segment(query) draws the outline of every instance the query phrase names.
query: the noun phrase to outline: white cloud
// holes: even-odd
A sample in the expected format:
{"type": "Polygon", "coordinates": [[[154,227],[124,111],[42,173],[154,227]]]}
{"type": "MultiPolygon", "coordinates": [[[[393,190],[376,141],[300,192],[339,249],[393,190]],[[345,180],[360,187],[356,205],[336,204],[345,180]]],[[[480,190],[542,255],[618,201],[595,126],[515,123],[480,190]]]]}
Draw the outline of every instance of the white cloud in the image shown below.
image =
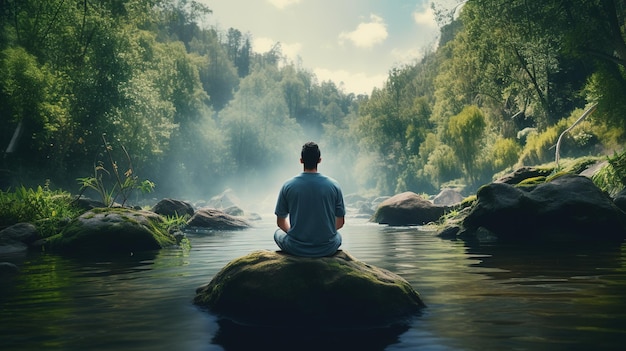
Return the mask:
{"type": "Polygon", "coordinates": [[[340,33],[339,37],[339,41],[342,45],[345,40],[347,40],[357,47],[366,48],[370,48],[376,44],[383,42],[388,36],[386,25],[381,17],[371,14],[369,22],[360,23],[354,31],[340,33]]]}
{"type": "Polygon", "coordinates": [[[300,0],[267,0],[270,4],[281,10],[291,5],[296,4],[300,2],[300,0]]]}
{"type": "Polygon", "coordinates": [[[421,9],[413,12],[413,19],[416,24],[434,28],[437,28],[437,23],[435,19],[435,15],[433,10],[431,7],[427,7],[425,10],[421,9]]]}
{"type": "Polygon", "coordinates": [[[296,61],[297,58],[300,53],[302,48],[302,44],[300,43],[290,43],[292,44],[285,43],[281,43],[281,47],[283,55],[284,55],[291,61],[296,61]]]}
{"type": "Polygon", "coordinates": [[[417,47],[412,48],[403,50],[396,48],[392,49],[390,53],[393,58],[398,62],[404,64],[413,62],[420,59],[424,56],[424,50],[417,47]]]}
{"type": "Polygon", "coordinates": [[[387,74],[369,75],[362,72],[356,73],[343,70],[332,70],[321,68],[316,68],[313,72],[317,77],[319,82],[328,81],[333,81],[337,87],[341,88],[342,86],[345,93],[364,94],[370,95],[374,87],[381,88],[387,78],[387,74]]]}
{"type": "MultiPolygon", "coordinates": [[[[302,49],[302,44],[298,42],[294,43],[286,43],[280,42],[281,51],[282,55],[286,57],[290,61],[296,62],[299,55],[302,49]]],[[[265,53],[272,49],[273,46],[276,45],[277,41],[267,37],[262,37],[253,39],[253,51],[260,53],[265,53]]]]}
{"type": "Polygon", "coordinates": [[[268,52],[276,43],[276,41],[270,38],[264,37],[261,37],[257,38],[253,38],[252,47],[253,47],[253,51],[257,52],[262,53],[268,52]]]}

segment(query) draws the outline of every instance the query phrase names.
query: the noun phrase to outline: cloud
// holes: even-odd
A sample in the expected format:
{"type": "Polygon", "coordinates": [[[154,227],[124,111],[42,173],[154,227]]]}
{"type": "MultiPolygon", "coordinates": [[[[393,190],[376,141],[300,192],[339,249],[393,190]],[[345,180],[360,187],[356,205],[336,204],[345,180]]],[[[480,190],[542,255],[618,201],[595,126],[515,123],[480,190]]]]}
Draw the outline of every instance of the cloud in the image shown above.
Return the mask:
{"type": "Polygon", "coordinates": [[[420,59],[424,56],[425,50],[417,47],[413,47],[408,49],[401,49],[395,48],[391,50],[390,54],[394,58],[396,62],[403,64],[414,62],[420,59]]]}
{"type": "Polygon", "coordinates": [[[267,0],[270,4],[281,10],[291,5],[292,5],[296,4],[300,2],[300,0],[267,0]]]}
{"type": "MultiPolygon", "coordinates": [[[[286,57],[290,61],[296,61],[302,49],[302,44],[298,42],[294,43],[285,43],[281,42],[280,45],[282,55],[286,57]]],[[[278,41],[271,38],[266,37],[254,38],[252,45],[255,52],[264,53],[269,52],[272,48],[278,41]]]]}
{"type": "Polygon", "coordinates": [[[297,58],[300,53],[302,48],[302,44],[300,43],[293,43],[289,44],[285,43],[281,43],[281,48],[283,55],[287,57],[289,61],[297,61],[297,58]]]}
{"type": "Polygon", "coordinates": [[[332,70],[321,68],[316,68],[313,72],[320,83],[324,81],[333,81],[338,88],[343,88],[345,93],[364,94],[370,95],[374,87],[382,88],[383,84],[387,78],[387,74],[368,75],[368,74],[361,72],[354,73],[343,70],[332,70]]]}
{"type": "Polygon", "coordinates": [[[435,19],[435,15],[433,10],[430,6],[425,9],[420,9],[413,12],[413,19],[416,24],[434,28],[437,28],[437,23],[435,19]]]}
{"type": "Polygon", "coordinates": [[[253,38],[252,47],[253,47],[253,51],[257,52],[262,53],[268,52],[276,43],[276,41],[270,38],[265,37],[262,37],[258,38],[253,38]]]}
{"type": "Polygon", "coordinates": [[[364,48],[370,48],[379,43],[383,42],[388,36],[386,25],[381,17],[371,14],[369,22],[360,23],[354,31],[340,33],[339,38],[340,45],[342,44],[347,40],[357,47],[364,48]]]}

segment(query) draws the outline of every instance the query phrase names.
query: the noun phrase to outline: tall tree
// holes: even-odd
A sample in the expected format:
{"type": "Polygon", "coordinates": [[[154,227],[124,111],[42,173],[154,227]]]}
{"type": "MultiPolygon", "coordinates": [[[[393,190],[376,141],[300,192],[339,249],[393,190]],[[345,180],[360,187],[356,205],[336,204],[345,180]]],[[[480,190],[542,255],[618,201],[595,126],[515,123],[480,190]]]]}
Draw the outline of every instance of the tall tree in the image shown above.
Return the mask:
{"type": "Polygon", "coordinates": [[[477,160],[481,146],[481,142],[485,132],[486,124],[484,116],[477,106],[468,106],[462,110],[459,114],[451,118],[448,123],[445,134],[446,136],[446,142],[454,151],[458,159],[463,166],[465,177],[471,185],[477,178],[477,160]]]}

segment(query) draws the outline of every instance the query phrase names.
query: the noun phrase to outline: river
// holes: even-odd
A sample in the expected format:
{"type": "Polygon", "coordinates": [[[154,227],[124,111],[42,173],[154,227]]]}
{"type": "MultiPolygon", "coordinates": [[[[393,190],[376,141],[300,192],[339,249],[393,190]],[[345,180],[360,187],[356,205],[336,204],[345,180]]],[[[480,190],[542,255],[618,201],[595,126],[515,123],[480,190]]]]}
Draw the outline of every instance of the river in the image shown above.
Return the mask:
{"type": "MultiPolygon", "coordinates": [[[[428,306],[407,328],[379,342],[368,342],[366,347],[349,335],[336,334],[331,341],[347,350],[621,350],[626,339],[626,245],[526,245],[522,246],[486,245],[471,246],[463,242],[439,239],[433,231],[418,227],[390,227],[369,223],[363,219],[349,218],[341,232],[345,241],[342,248],[361,261],[395,272],[410,282],[428,306]]],[[[228,232],[188,232],[192,247],[187,250],[175,248],[108,260],[93,258],[74,259],[38,253],[0,258],[19,265],[20,274],[0,277],[0,350],[210,350],[261,349],[260,341],[243,336],[225,334],[215,317],[191,304],[197,287],[204,284],[230,260],[258,249],[276,250],[272,237],[274,222],[270,215],[251,229],[228,232]]],[[[273,331],[264,341],[282,338],[281,333],[273,331]]],[[[304,349],[295,344],[293,350],[304,349]]]]}

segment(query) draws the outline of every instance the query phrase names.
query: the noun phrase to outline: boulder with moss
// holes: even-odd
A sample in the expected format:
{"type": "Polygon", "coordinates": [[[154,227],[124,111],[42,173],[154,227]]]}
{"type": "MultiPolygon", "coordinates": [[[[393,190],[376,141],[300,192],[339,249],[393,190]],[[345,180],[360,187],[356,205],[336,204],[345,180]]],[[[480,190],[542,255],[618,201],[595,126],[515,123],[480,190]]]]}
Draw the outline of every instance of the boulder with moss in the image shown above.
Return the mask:
{"type": "Polygon", "coordinates": [[[587,177],[575,175],[562,175],[536,186],[529,188],[500,183],[492,183],[482,187],[477,193],[477,200],[471,211],[463,221],[464,231],[458,234],[467,238],[476,233],[486,230],[494,234],[498,240],[529,240],[534,239],[566,241],[587,241],[610,240],[621,241],[626,238],[626,214],[616,206],[610,197],[604,193],[587,177]]]}
{"type": "Polygon", "coordinates": [[[105,254],[109,253],[124,254],[131,254],[135,252],[154,250],[177,244],[177,239],[165,229],[162,216],[150,211],[125,208],[100,208],[88,211],[71,221],[60,234],[48,238],[45,244],[48,250],[57,252],[77,254],[87,254],[94,253],[105,254]]]}
{"type": "Polygon", "coordinates": [[[238,324],[271,327],[298,328],[382,328],[405,323],[425,306],[419,295],[406,280],[391,272],[358,261],[345,251],[338,251],[333,257],[313,258],[303,258],[272,251],[257,251],[232,261],[223,268],[208,284],[197,289],[194,303],[207,309],[221,318],[238,324]]]}
{"type": "Polygon", "coordinates": [[[381,202],[375,212],[371,217],[370,221],[382,224],[387,224],[393,226],[418,225],[424,225],[429,223],[438,221],[446,212],[450,210],[449,206],[435,205],[414,192],[405,192],[396,195],[381,202]]]}

